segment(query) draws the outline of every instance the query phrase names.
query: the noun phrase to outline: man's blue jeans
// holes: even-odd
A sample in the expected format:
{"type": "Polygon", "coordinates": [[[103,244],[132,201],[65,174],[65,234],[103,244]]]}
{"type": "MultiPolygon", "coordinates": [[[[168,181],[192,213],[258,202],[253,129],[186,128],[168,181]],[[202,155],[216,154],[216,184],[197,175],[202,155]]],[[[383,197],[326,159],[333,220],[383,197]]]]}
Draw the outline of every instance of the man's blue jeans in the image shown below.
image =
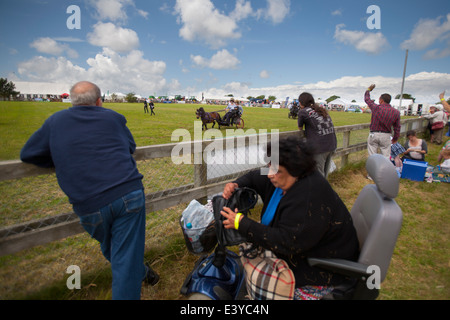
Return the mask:
{"type": "Polygon", "coordinates": [[[102,252],[106,259],[111,262],[112,276],[112,299],[117,300],[140,300],[142,282],[145,276],[146,270],[144,264],[145,230],[145,196],[143,190],[137,190],[126,195],[118,199],[96,212],[80,216],[80,223],[84,228],[92,237],[100,242],[102,252]]]}

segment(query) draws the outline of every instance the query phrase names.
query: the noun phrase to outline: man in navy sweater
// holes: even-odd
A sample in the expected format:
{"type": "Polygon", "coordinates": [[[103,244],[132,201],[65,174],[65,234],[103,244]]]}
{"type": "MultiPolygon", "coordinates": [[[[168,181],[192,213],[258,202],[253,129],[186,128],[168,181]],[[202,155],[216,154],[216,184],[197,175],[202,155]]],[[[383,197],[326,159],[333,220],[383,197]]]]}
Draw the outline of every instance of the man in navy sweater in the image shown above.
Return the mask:
{"type": "Polygon", "coordinates": [[[83,81],[75,84],[71,89],[70,94],[73,107],[57,112],[48,118],[39,130],[32,135],[21,151],[21,161],[44,167],[54,167],[59,185],[68,197],[75,213],[79,216],[81,224],[88,233],[100,243],[103,254],[111,263],[113,279],[112,286],[112,298],[121,300],[140,299],[142,281],[155,285],[160,278],[148,265],[144,265],[145,225],[145,198],[142,181],[143,176],[139,173],[133,156],[136,146],[133,136],[127,127],[125,117],[117,112],[102,107],[101,91],[94,83],[83,81]]]}

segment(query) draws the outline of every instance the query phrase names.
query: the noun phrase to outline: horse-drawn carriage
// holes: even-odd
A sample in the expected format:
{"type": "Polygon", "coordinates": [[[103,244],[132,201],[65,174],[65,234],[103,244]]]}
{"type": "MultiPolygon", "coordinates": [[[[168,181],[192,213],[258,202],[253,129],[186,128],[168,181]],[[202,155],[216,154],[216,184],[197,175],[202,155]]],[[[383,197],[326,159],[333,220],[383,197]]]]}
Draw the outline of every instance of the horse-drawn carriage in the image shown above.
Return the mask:
{"type": "Polygon", "coordinates": [[[227,112],[222,118],[219,113],[219,112],[224,110],[217,111],[213,112],[206,112],[202,106],[196,110],[196,114],[197,118],[202,120],[202,131],[204,127],[207,131],[207,123],[213,123],[212,127],[213,129],[216,123],[219,125],[219,130],[223,126],[233,126],[239,129],[244,129],[244,119],[242,118],[243,110],[241,106],[236,106],[235,108],[227,112]]]}

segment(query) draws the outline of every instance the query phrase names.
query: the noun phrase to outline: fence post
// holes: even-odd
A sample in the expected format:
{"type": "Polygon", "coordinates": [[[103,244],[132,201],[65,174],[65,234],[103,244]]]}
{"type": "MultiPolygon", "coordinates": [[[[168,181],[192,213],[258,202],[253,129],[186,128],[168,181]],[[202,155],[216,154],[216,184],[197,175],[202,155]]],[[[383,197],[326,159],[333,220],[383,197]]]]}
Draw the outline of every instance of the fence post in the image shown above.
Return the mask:
{"type": "MultiPolygon", "coordinates": [[[[347,132],[343,132],[343,149],[345,149],[349,147],[350,143],[350,135],[351,131],[345,131],[347,132]]],[[[341,157],[341,168],[347,165],[348,163],[348,159],[349,155],[347,154],[346,154],[341,157]]]]}
{"type": "MultiPolygon", "coordinates": [[[[194,188],[196,188],[207,185],[207,165],[203,157],[203,149],[202,147],[202,151],[193,154],[194,160],[194,188]]],[[[200,202],[201,203],[205,202],[206,204],[207,197],[203,197],[196,200],[200,202]]]]}

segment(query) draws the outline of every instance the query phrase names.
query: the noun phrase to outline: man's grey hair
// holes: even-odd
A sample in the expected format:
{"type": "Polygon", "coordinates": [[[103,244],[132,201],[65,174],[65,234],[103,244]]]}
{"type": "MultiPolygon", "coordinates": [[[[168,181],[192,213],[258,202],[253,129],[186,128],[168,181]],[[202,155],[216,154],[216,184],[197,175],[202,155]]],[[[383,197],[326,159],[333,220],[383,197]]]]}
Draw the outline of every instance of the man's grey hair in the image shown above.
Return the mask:
{"type": "Polygon", "coordinates": [[[98,99],[101,98],[101,91],[99,87],[93,83],[86,81],[82,81],[73,85],[70,90],[70,94],[72,105],[77,106],[95,106],[98,99]]]}

